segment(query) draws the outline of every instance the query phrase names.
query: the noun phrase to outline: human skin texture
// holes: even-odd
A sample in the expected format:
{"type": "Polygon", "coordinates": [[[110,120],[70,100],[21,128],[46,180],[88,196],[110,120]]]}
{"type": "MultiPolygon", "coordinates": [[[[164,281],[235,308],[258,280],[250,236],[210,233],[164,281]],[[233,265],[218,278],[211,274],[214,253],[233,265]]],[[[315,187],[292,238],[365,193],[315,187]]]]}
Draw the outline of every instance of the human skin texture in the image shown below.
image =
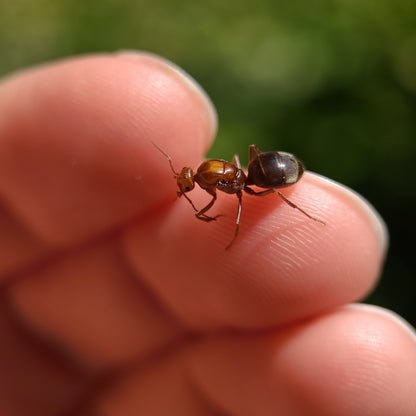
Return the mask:
{"type": "MultiPolygon", "coordinates": [[[[233,236],[238,198],[221,193],[210,215],[223,214],[210,224],[196,220],[191,206],[183,197],[175,201],[176,185],[166,157],[152,145],[152,140],[171,156],[176,170],[188,165],[196,170],[213,140],[217,129],[216,113],[205,92],[187,75],[164,59],[143,52],[77,57],[20,71],[4,79],[0,86],[0,373],[0,414],[14,416],[236,415],[240,416],[299,415],[411,416],[416,414],[416,339],[412,328],[391,312],[375,307],[357,304],[377,283],[387,246],[387,233],[380,217],[362,198],[341,185],[310,172],[282,193],[310,214],[327,222],[326,226],[311,220],[273,194],[261,198],[244,194],[240,233],[229,251],[224,249],[233,236]]],[[[206,205],[211,197],[197,187],[189,195],[199,209],[206,205]]]]}

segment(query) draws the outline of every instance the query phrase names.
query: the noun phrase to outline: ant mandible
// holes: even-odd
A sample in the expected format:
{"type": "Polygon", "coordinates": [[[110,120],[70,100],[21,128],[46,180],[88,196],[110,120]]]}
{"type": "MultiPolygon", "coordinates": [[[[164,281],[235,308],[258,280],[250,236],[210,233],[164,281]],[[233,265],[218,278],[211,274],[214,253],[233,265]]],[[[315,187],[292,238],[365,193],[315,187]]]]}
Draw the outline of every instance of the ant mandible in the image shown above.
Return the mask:
{"type": "Polygon", "coordinates": [[[242,191],[255,196],[264,196],[274,192],[280,196],[287,204],[303,213],[307,217],[325,225],[325,222],[312,216],[292,202],[276,189],[293,185],[300,180],[304,172],[304,165],[294,155],[284,152],[263,152],[254,145],[249,145],[249,162],[246,174],[241,167],[238,155],[234,155],[232,163],[219,159],[210,159],[202,162],[195,173],[190,167],[184,167],[179,173],[175,171],[171,157],[152,141],[153,145],[168,159],[172,171],[177,182],[178,189],[177,193],[178,197],[184,196],[196,212],[195,217],[206,222],[214,221],[221,215],[209,216],[205,213],[214,205],[217,198],[216,190],[231,194],[236,194],[238,201],[238,209],[234,237],[227,246],[226,250],[230,248],[238,235],[242,208],[242,191]],[[211,195],[213,199],[203,208],[198,210],[186,193],[194,189],[196,183],[211,195]],[[252,185],[268,189],[257,192],[248,186],[252,185]]]}

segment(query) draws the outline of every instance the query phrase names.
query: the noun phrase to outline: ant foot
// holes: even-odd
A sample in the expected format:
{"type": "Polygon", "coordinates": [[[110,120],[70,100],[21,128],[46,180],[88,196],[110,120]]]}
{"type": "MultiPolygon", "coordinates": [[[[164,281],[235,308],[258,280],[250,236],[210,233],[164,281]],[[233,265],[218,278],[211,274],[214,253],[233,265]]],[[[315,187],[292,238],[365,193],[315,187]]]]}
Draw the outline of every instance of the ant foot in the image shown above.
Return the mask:
{"type": "Polygon", "coordinates": [[[196,218],[197,218],[205,222],[217,221],[215,220],[219,217],[225,216],[223,214],[219,214],[213,217],[208,216],[208,215],[197,213],[195,214],[196,218]]]}

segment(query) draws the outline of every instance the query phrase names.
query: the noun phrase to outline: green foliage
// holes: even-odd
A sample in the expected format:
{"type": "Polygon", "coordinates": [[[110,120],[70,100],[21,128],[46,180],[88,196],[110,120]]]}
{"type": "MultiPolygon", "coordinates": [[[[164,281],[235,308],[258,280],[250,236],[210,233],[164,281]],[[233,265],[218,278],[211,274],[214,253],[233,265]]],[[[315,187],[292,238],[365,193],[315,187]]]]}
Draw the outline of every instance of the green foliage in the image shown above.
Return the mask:
{"type": "Polygon", "coordinates": [[[379,1],[335,0],[258,0],[240,1],[144,0],[93,0],[86,2],[79,0],[38,0],[17,0],[0,2],[0,74],[20,67],[72,54],[123,49],[144,49],[163,55],[184,68],[202,84],[212,98],[218,110],[220,123],[218,138],[210,154],[228,159],[238,152],[246,163],[248,144],[255,143],[264,150],[281,149],[295,153],[313,170],[345,183],[366,196],[384,216],[390,228],[392,246],[382,286],[371,299],[406,315],[409,320],[416,322],[416,312],[412,306],[415,287],[413,244],[408,243],[414,232],[413,208],[416,204],[413,165],[416,154],[416,31],[416,2],[411,0],[379,1]]]}

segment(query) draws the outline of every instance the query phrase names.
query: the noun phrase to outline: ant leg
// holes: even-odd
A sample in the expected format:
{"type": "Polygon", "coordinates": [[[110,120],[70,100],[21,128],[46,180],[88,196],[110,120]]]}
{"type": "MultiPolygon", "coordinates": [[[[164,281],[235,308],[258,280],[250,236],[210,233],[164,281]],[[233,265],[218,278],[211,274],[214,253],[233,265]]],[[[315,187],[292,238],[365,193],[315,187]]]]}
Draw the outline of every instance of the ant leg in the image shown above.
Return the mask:
{"type": "Polygon", "coordinates": [[[298,210],[306,216],[311,219],[318,222],[323,224],[324,226],[327,223],[317,218],[312,216],[291,201],[287,198],[280,192],[277,189],[273,188],[263,191],[259,192],[255,192],[255,191],[248,187],[245,187],[244,190],[251,195],[260,196],[264,196],[274,192],[275,193],[280,196],[283,200],[285,202],[290,206],[298,210]]]}
{"type": "Polygon", "coordinates": [[[324,225],[327,223],[317,218],[312,216],[295,204],[288,199],[281,193],[275,189],[273,189],[275,193],[276,193],[290,206],[298,210],[304,214],[306,216],[311,219],[320,223],[324,225]]]}
{"type": "MultiPolygon", "coordinates": [[[[178,198],[179,197],[183,195],[191,205],[192,207],[197,213],[201,211],[197,209],[190,198],[184,193],[180,193],[182,194],[178,194],[178,198]]],[[[198,216],[197,216],[199,219],[204,220],[204,217],[207,222],[208,222],[216,219],[217,215],[216,217],[210,217],[202,213],[201,218],[198,216]]]]}
{"type": "Polygon", "coordinates": [[[214,191],[212,200],[208,203],[209,204],[200,210],[195,214],[196,218],[197,218],[203,221],[208,222],[216,220],[221,214],[214,217],[211,217],[205,214],[214,204],[217,198],[217,194],[214,191]]]}
{"type": "Polygon", "coordinates": [[[255,151],[258,155],[262,153],[264,153],[255,145],[250,145],[249,148],[249,162],[251,162],[256,156],[254,154],[255,151]]]}
{"type": "Polygon", "coordinates": [[[236,221],[236,226],[234,236],[231,241],[226,247],[225,249],[228,250],[231,246],[237,237],[238,235],[239,229],[240,219],[242,208],[242,193],[240,190],[238,193],[237,191],[238,203],[238,211],[236,221]]]}
{"type": "Polygon", "coordinates": [[[258,196],[264,196],[269,194],[275,192],[274,188],[271,188],[264,191],[257,192],[247,186],[244,189],[244,191],[251,195],[258,196]]]}
{"type": "Polygon", "coordinates": [[[239,158],[239,156],[238,155],[234,155],[232,162],[232,164],[234,164],[237,168],[241,169],[241,164],[239,158]]]}

